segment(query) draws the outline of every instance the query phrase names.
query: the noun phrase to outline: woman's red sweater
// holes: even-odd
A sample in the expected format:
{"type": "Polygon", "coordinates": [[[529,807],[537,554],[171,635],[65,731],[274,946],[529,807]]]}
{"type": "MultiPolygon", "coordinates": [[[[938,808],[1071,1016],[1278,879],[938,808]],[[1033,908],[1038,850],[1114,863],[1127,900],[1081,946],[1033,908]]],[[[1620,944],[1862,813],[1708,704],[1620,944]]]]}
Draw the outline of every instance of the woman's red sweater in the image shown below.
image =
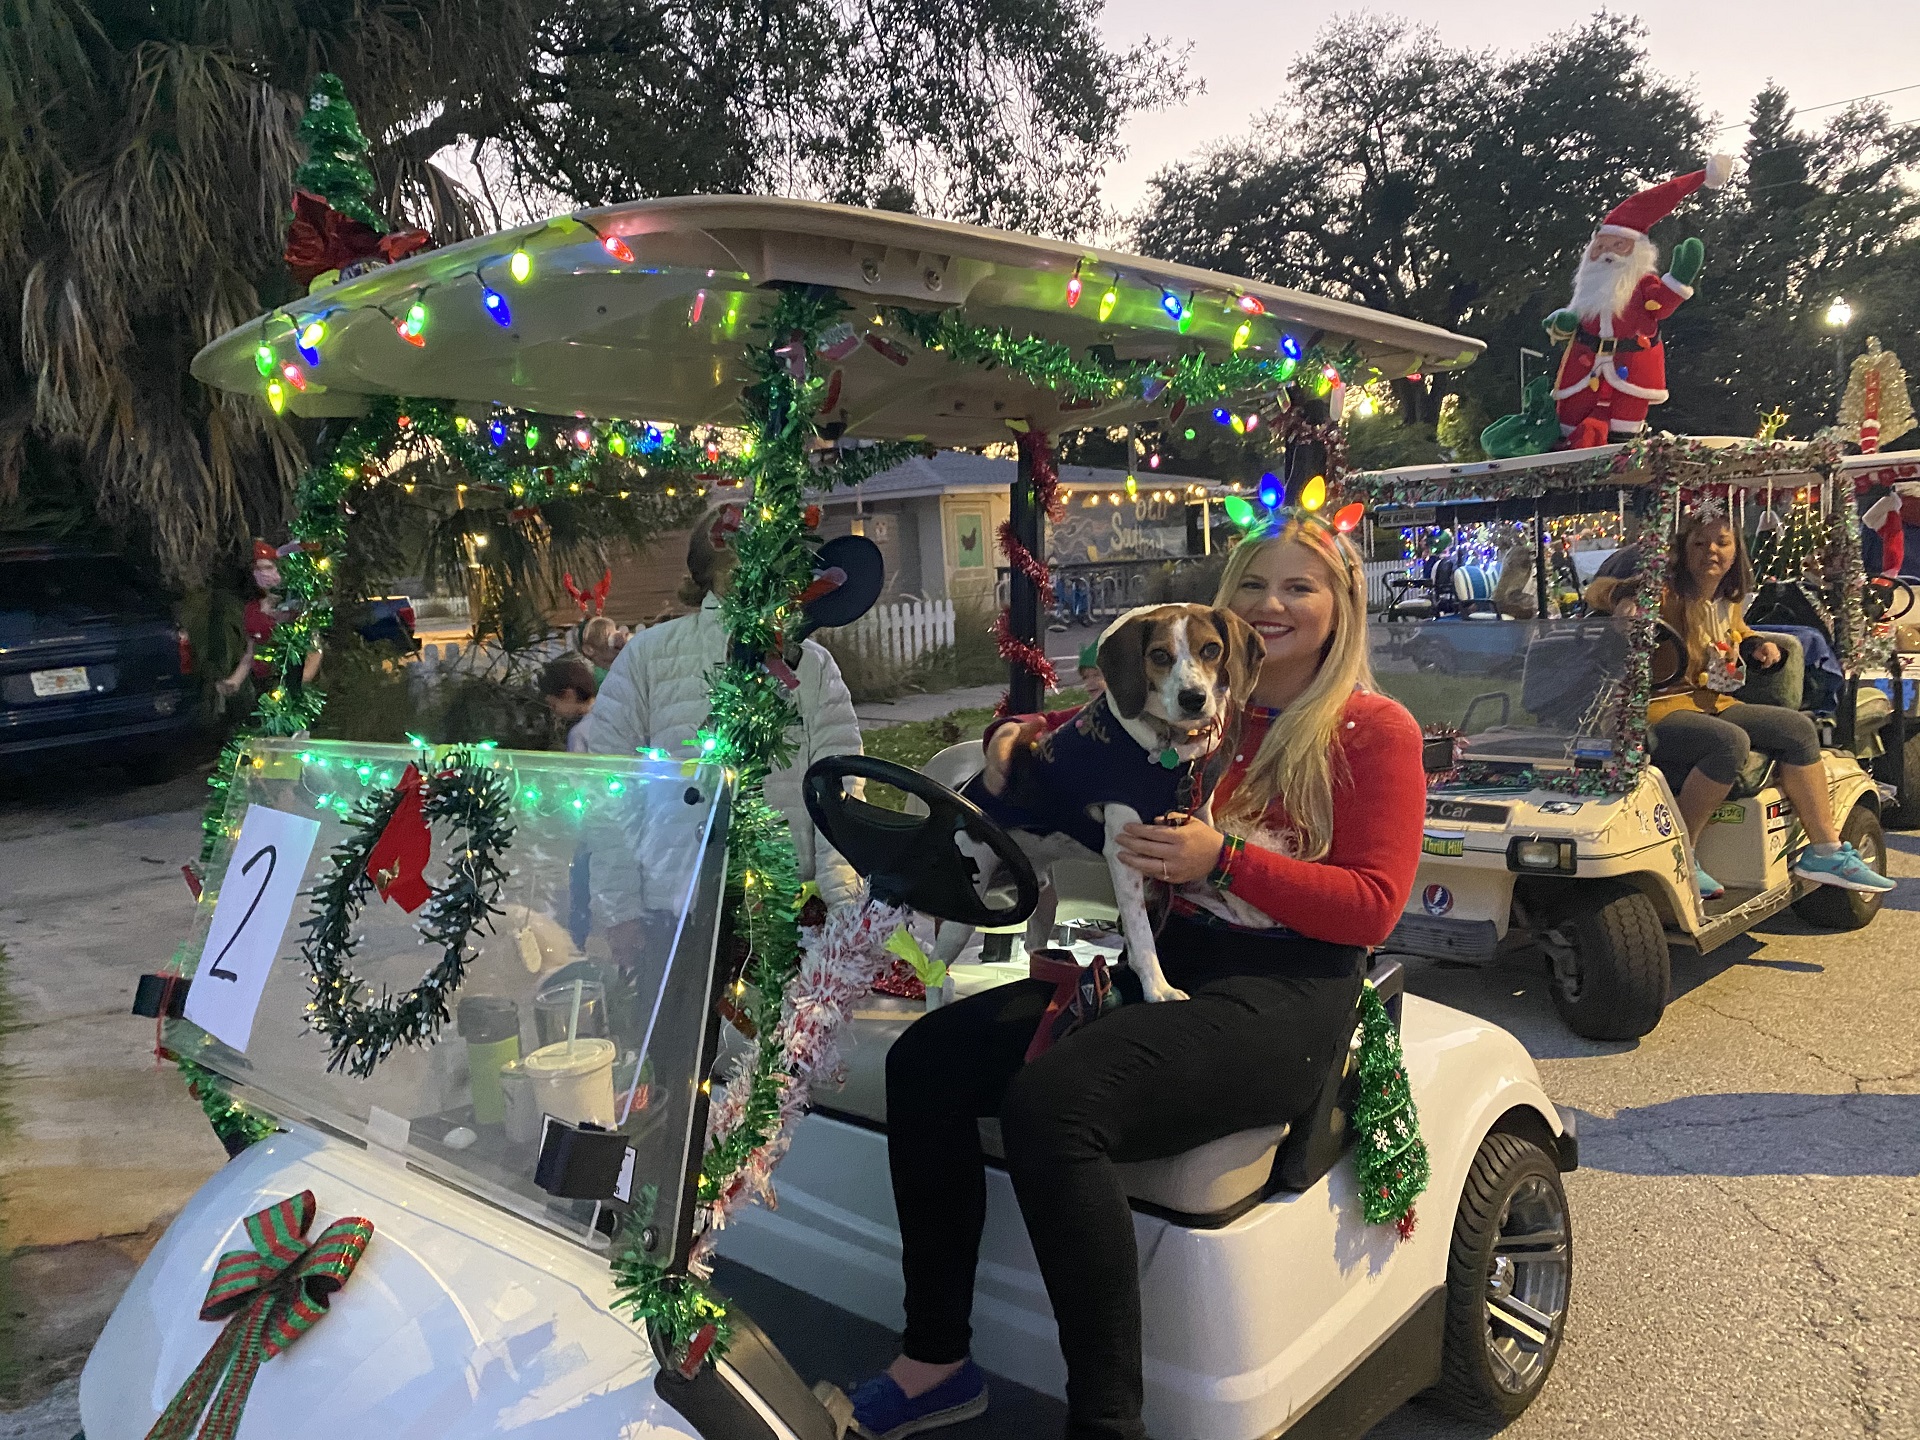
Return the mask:
{"type": "MultiPolygon", "coordinates": [[[[1230,891],[1299,935],[1336,944],[1374,946],[1387,939],[1406,905],[1417,872],[1425,814],[1426,787],[1420,727],[1407,710],[1390,697],[1357,690],[1348,701],[1336,739],[1346,763],[1334,766],[1334,830],[1328,854],[1318,861],[1304,861],[1249,841],[1230,869],[1230,891]]],[[[1277,712],[1246,707],[1234,759],[1212,796],[1212,813],[1222,816],[1277,712]]],[[[1285,832],[1292,827],[1277,798],[1260,819],[1261,829],[1285,832]]]]}
{"type": "MultiPolygon", "coordinates": [[[[1348,701],[1336,740],[1346,761],[1334,769],[1334,832],[1328,854],[1318,861],[1303,861],[1249,840],[1231,868],[1229,889],[1280,925],[1304,937],[1345,945],[1374,946],[1388,938],[1407,902],[1418,868],[1425,815],[1426,786],[1420,726],[1401,704],[1380,693],[1356,690],[1348,701]]],[[[1244,710],[1235,756],[1212,796],[1211,813],[1220,817],[1278,712],[1250,706],[1244,710]]],[[[1260,829],[1286,833],[1292,825],[1277,798],[1261,817],[1260,829]]],[[[1067,722],[1078,708],[1040,716],[1050,728],[1067,722]]]]}

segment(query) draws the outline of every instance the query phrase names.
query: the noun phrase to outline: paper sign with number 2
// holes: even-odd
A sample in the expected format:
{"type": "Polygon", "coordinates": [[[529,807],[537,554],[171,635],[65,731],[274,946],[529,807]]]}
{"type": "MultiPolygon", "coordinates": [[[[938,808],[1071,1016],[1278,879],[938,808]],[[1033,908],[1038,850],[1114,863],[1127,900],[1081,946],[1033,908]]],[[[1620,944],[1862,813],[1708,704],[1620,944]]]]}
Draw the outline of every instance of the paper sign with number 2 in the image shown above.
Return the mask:
{"type": "Polygon", "coordinates": [[[244,1052],[273,961],[278,954],[320,826],[317,821],[255,804],[248,808],[224,876],[205,945],[184,1008],[185,1018],[236,1050],[244,1052]]]}

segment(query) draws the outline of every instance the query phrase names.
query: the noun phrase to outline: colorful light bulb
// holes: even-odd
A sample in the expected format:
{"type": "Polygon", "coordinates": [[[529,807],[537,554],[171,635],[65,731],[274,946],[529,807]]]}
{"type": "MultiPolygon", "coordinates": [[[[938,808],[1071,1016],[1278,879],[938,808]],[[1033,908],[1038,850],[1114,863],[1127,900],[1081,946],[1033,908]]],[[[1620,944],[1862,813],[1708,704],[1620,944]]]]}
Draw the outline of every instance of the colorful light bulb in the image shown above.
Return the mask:
{"type": "Polygon", "coordinates": [[[505,445],[509,434],[508,427],[504,419],[497,417],[489,422],[488,431],[490,440],[496,447],[505,445]]]}
{"type": "Polygon", "coordinates": [[[1342,533],[1350,533],[1358,527],[1364,516],[1364,504],[1357,501],[1346,505],[1336,512],[1334,519],[1335,528],[1342,533]]]}
{"type": "Polygon", "coordinates": [[[1277,477],[1271,471],[1262,475],[1257,492],[1261,503],[1270,510],[1279,508],[1282,496],[1282,487],[1277,477]]]}
{"type": "Polygon", "coordinates": [[[609,448],[615,456],[624,456],[627,451],[627,441],[623,431],[615,428],[610,435],[608,440],[609,448]]]}
{"type": "Polygon", "coordinates": [[[320,362],[318,348],[325,338],[327,328],[323,320],[316,320],[310,322],[299,331],[296,338],[296,346],[309,366],[317,366],[320,362]]]}
{"type": "Polygon", "coordinates": [[[1236,414],[1229,417],[1230,426],[1236,434],[1245,434],[1248,427],[1244,419],[1236,414]]]}
{"type": "Polygon", "coordinates": [[[529,426],[524,435],[524,446],[529,451],[533,451],[538,445],[540,438],[540,432],[537,427],[529,426]]]}
{"type": "Polygon", "coordinates": [[[483,304],[491,318],[499,325],[504,328],[511,325],[511,311],[505,299],[499,292],[483,285],[482,290],[483,304]]]}
{"type": "Polygon", "coordinates": [[[583,450],[589,449],[592,444],[592,436],[590,430],[585,427],[580,427],[574,433],[573,438],[576,445],[583,450]]]}
{"type": "Polygon", "coordinates": [[[1284,355],[1288,358],[1297,362],[1302,356],[1301,348],[1297,339],[1291,335],[1284,335],[1281,341],[1281,348],[1284,355]]]}
{"type": "Polygon", "coordinates": [[[1245,418],[1244,425],[1245,431],[1250,433],[1258,429],[1260,422],[1258,412],[1251,412],[1245,418]]]}
{"type": "Polygon", "coordinates": [[[532,274],[533,264],[530,254],[525,249],[516,249],[509,258],[509,272],[516,283],[525,284],[532,274]]]}
{"type": "Polygon", "coordinates": [[[1110,318],[1116,306],[1119,297],[1117,287],[1110,285],[1101,298],[1099,313],[1099,318],[1103,323],[1110,318]]]}
{"type": "Polygon", "coordinates": [[[274,371],[276,363],[276,356],[271,346],[263,343],[255,349],[254,356],[257,369],[263,377],[271,377],[274,371]]]}
{"type": "Polygon", "coordinates": [[[1325,503],[1327,496],[1327,485],[1323,475],[1315,475],[1307,480],[1300,493],[1299,504],[1308,511],[1318,511],[1325,503]]]}
{"type": "Polygon", "coordinates": [[[1147,462],[1150,469],[1158,469],[1161,463],[1161,458],[1160,453],[1156,452],[1149,455],[1147,462]]]}
{"type": "Polygon", "coordinates": [[[1230,495],[1223,499],[1223,507],[1230,522],[1240,529],[1250,528],[1255,520],[1255,514],[1250,504],[1242,496],[1230,495]]]}
{"type": "Polygon", "coordinates": [[[1183,304],[1179,297],[1170,291],[1163,291],[1161,306],[1168,315],[1177,320],[1181,317],[1183,310],[1183,304]]]}
{"type": "Polygon", "coordinates": [[[1066,285],[1066,300],[1069,308],[1077,307],[1082,295],[1083,285],[1078,265],[1066,285]]]}
{"type": "Polygon", "coordinates": [[[1212,413],[1212,417],[1216,423],[1224,425],[1229,424],[1234,418],[1230,412],[1224,408],[1215,408],[1212,413]]]}
{"type": "Polygon", "coordinates": [[[602,238],[602,246],[608,255],[623,264],[631,264],[634,260],[633,252],[625,240],[617,235],[609,235],[602,238]]]}
{"type": "Polygon", "coordinates": [[[1250,341],[1252,332],[1250,322],[1242,322],[1237,328],[1233,337],[1233,350],[1238,351],[1244,349],[1250,341]]]}
{"type": "Polygon", "coordinates": [[[409,329],[406,319],[402,318],[394,321],[395,330],[399,337],[415,347],[424,347],[424,337],[418,333],[409,329]]]}
{"type": "Polygon", "coordinates": [[[282,376],[295,390],[304,392],[307,387],[307,381],[299,367],[289,362],[280,367],[282,376]]]}
{"type": "Polygon", "coordinates": [[[1137,499],[1138,493],[1137,481],[1135,475],[1129,474],[1126,478],[1125,487],[1126,493],[1129,500],[1137,499]]]}
{"type": "Polygon", "coordinates": [[[269,380],[266,390],[267,399],[271,408],[276,415],[283,413],[286,402],[286,390],[279,379],[269,380]]]}
{"type": "Polygon", "coordinates": [[[1246,314],[1255,316],[1265,314],[1264,303],[1256,296],[1249,294],[1244,294],[1238,297],[1237,303],[1240,309],[1246,314]]]}

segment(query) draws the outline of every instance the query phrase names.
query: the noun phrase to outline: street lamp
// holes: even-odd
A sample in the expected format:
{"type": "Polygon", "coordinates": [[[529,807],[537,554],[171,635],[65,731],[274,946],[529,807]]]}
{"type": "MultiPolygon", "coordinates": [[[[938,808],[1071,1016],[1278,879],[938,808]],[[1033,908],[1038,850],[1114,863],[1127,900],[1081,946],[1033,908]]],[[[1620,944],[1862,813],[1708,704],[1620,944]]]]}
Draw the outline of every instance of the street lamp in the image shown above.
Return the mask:
{"type": "Polygon", "coordinates": [[[1844,398],[1847,380],[1844,346],[1845,333],[1852,317],[1852,308],[1843,297],[1836,296],[1827,309],[1824,323],[1835,329],[1836,383],[1839,397],[1844,398]]]}

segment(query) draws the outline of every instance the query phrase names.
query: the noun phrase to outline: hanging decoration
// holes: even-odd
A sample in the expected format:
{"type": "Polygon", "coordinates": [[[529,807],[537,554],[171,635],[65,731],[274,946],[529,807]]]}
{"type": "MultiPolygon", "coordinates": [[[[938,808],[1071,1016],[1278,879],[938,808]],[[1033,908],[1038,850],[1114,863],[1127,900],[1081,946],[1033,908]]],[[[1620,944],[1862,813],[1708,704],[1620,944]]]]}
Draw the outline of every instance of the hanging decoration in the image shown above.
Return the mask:
{"type": "Polygon", "coordinates": [[[214,1132],[231,1158],[257,1142],[277,1132],[278,1128],[271,1120],[255,1114],[231,1097],[220,1077],[187,1058],[163,1051],[163,1056],[173,1060],[193,1097],[200,1106],[214,1132]]]}
{"type": "Polygon", "coordinates": [[[412,229],[389,235],[391,228],[372,203],[376,183],[367,159],[370,147],[338,76],[326,72],[317,76],[297,133],[308,155],[294,175],[293,213],[283,256],[300,287],[331,284],[345,270],[391,264],[430,245],[426,232],[412,229]]]}
{"type": "MultiPolygon", "coordinates": [[[[1044,432],[1029,427],[1015,432],[1016,444],[1031,476],[1032,508],[1049,523],[1060,523],[1066,512],[1059,494],[1059,478],[1049,438],[1044,432]]],[[[996,616],[994,635],[1002,660],[1040,679],[1043,693],[1057,687],[1057,672],[1041,646],[1027,641],[1015,634],[1009,605],[996,616]]],[[[1034,586],[1037,607],[1043,611],[1053,603],[1054,593],[1048,568],[1025,546],[1010,518],[998,528],[998,541],[1010,567],[1034,586]]],[[[1010,691],[1002,696],[1000,707],[1002,714],[1010,701],[1010,691]]]]}
{"type": "Polygon", "coordinates": [[[308,1236],[318,1205],[312,1191],[304,1191],[244,1218],[248,1247],[221,1255],[199,1314],[202,1321],[227,1323],[149,1431],[145,1440],[192,1440],[197,1426],[199,1440],[234,1440],[252,1387],[263,1365],[284,1352],[328,1314],[331,1297],[347,1283],[375,1235],[372,1221],[349,1216],[329,1224],[309,1243],[308,1236]]]}
{"type": "Polygon", "coordinates": [[[513,788],[508,769],[487,748],[456,746],[436,758],[423,751],[429,774],[410,764],[397,784],[372,790],[344,818],[352,833],[335,848],[316,887],[301,949],[310,980],[309,1024],[330,1046],[329,1066],[365,1079],[397,1047],[431,1044],[451,1017],[451,1005],[474,954],[469,944],[475,932],[487,926],[508,876],[501,860],[515,833],[510,814],[513,788]],[[420,927],[424,943],[440,949],[440,959],[413,990],[369,1002],[360,997],[365,985],[349,968],[360,937],[354,933],[358,912],[371,888],[408,909],[427,905],[420,927]],[[434,888],[424,880],[425,845],[409,832],[439,824],[457,837],[448,852],[446,883],[434,888]]]}
{"type": "Polygon", "coordinates": [[[1351,1120],[1357,1181],[1365,1219],[1370,1225],[1393,1221],[1401,1238],[1410,1238],[1416,1226],[1415,1203],[1430,1181],[1430,1157],[1421,1135],[1397,1029],[1371,982],[1363,986],[1360,1014],[1359,1094],[1351,1120]]]}

